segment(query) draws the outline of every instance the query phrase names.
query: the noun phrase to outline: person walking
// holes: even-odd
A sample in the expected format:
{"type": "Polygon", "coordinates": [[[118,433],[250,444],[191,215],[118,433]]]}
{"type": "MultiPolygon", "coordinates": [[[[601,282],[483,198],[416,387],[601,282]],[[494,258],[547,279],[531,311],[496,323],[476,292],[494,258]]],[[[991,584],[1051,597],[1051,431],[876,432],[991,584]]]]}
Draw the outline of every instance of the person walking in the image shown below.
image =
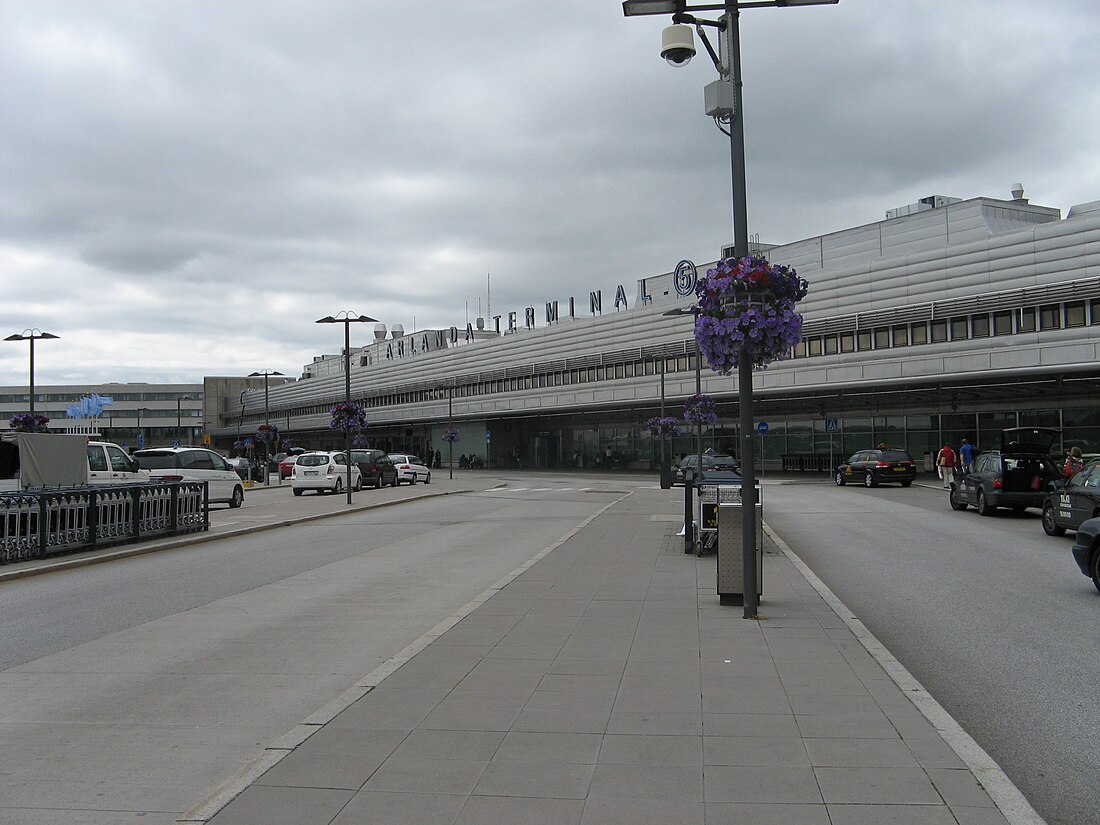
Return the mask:
{"type": "Polygon", "coordinates": [[[973,471],[973,467],[975,455],[975,448],[966,438],[962,439],[959,451],[959,457],[962,473],[969,473],[973,471]]]}
{"type": "Polygon", "coordinates": [[[949,489],[953,480],[957,457],[955,452],[949,443],[945,443],[943,447],[937,455],[937,466],[942,482],[943,488],[949,489]]]}
{"type": "Polygon", "coordinates": [[[1070,450],[1063,467],[1063,477],[1067,479],[1084,467],[1084,462],[1082,456],[1082,449],[1078,446],[1073,446],[1070,450]]]}

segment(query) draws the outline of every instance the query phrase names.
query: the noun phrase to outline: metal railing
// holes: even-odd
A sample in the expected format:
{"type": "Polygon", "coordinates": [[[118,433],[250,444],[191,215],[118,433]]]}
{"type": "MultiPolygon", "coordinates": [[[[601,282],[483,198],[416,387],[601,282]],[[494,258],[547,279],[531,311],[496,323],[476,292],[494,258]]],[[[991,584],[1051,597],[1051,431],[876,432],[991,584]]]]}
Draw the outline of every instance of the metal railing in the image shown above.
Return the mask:
{"type": "Polygon", "coordinates": [[[0,564],[47,558],[55,555],[96,549],[106,546],[156,537],[209,530],[208,487],[207,482],[177,482],[95,487],[66,488],[0,493],[0,564]]]}

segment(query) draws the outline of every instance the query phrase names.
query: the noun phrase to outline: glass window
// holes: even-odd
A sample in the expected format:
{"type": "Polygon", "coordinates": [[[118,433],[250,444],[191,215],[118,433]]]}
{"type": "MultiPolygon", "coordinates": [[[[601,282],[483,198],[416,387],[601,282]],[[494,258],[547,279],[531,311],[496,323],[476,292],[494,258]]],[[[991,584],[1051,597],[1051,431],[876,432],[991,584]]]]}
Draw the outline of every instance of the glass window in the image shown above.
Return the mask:
{"type": "Polygon", "coordinates": [[[1040,330],[1048,330],[1061,328],[1061,312],[1058,304],[1040,306],[1039,317],[1040,330]]]}
{"type": "Polygon", "coordinates": [[[908,327],[905,325],[897,325],[892,328],[891,334],[892,336],[892,346],[899,347],[908,345],[908,327]]]}
{"type": "Polygon", "coordinates": [[[1012,334],[1013,330],[1012,315],[1012,310],[993,312],[993,335],[998,336],[1012,334]]]}
{"type": "Polygon", "coordinates": [[[950,322],[951,334],[951,340],[966,340],[969,336],[969,318],[965,316],[951,318],[950,322]]]}
{"type": "Polygon", "coordinates": [[[874,344],[876,349],[882,349],[889,348],[890,344],[890,331],[889,327],[879,327],[874,330],[874,344]]]}
{"type": "Polygon", "coordinates": [[[823,338],[824,348],[824,353],[827,355],[833,355],[838,353],[839,349],[839,343],[837,335],[830,335],[823,338]]]}
{"type": "Polygon", "coordinates": [[[1067,328],[1084,326],[1086,322],[1086,318],[1085,305],[1083,301],[1066,303],[1064,309],[1064,323],[1067,328]]]}
{"type": "Polygon", "coordinates": [[[910,340],[913,345],[925,344],[928,343],[928,327],[926,322],[918,322],[910,325],[910,340]]]}
{"type": "Polygon", "coordinates": [[[807,343],[805,339],[803,339],[796,344],[793,351],[793,358],[802,358],[806,357],[807,351],[807,343]]]}
{"type": "Polygon", "coordinates": [[[813,337],[808,339],[807,338],[808,348],[808,354],[811,356],[818,356],[822,355],[822,339],[819,337],[813,337]]]}
{"type": "Polygon", "coordinates": [[[930,322],[931,332],[931,340],[935,343],[947,342],[947,322],[944,320],[934,320],[930,322]]]}
{"type": "Polygon", "coordinates": [[[847,332],[840,335],[840,348],[842,353],[850,353],[855,351],[855,334],[852,332],[847,332]]]}
{"type": "Polygon", "coordinates": [[[1037,330],[1036,321],[1036,311],[1034,307],[1027,307],[1019,310],[1018,328],[1018,332],[1031,332],[1037,330]]]}
{"type": "Polygon", "coordinates": [[[990,336],[990,316],[986,314],[971,315],[971,333],[973,338],[984,338],[990,336]]]}
{"type": "Polygon", "coordinates": [[[1092,299],[1090,302],[1090,323],[1094,325],[1100,324],[1100,299],[1092,299]]]}
{"type": "Polygon", "coordinates": [[[872,350],[872,335],[871,331],[859,331],[857,334],[857,346],[860,351],[872,350]]]}

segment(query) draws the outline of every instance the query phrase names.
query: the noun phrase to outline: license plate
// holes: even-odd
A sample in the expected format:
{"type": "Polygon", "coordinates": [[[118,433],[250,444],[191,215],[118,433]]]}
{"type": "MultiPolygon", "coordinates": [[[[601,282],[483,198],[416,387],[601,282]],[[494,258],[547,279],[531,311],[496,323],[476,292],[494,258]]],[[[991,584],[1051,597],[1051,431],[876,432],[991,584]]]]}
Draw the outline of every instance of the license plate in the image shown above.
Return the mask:
{"type": "Polygon", "coordinates": [[[907,468],[901,467],[894,467],[893,470],[895,472],[905,472],[907,468]]]}
{"type": "Polygon", "coordinates": [[[308,470],[303,473],[307,476],[317,476],[320,472],[316,470],[308,470]]]}

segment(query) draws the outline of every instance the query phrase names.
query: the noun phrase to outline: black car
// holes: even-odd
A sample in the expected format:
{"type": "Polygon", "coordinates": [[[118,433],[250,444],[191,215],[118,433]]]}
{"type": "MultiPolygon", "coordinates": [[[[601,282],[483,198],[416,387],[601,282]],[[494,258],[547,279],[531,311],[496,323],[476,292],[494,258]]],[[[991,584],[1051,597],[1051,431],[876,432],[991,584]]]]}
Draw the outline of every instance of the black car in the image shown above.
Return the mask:
{"type": "Polygon", "coordinates": [[[379,488],[388,485],[394,487],[398,486],[398,473],[393,461],[385,451],[374,449],[356,449],[351,451],[351,460],[359,466],[362,476],[363,486],[372,486],[379,488]]]}
{"type": "Polygon", "coordinates": [[[1093,518],[1085,521],[1079,525],[1072,551],[1074,559],[1082,573],[1091,578],[1096,588],[1100,591],[1100,518],[1093,518]]]}
{"type": "Polygon", "coordinates": [[[1085,521],[1100,515],[1100,462],[1093,461],[1066,480],[1053,482],[1054,489],[1046,494],[1042,509],[1042,526],[1047,535],[1056,536],[1062,535],[1068,530],[1078,530],[1085,521]]]}
{"type": "Polygon", "coordinates": [[[875,487],[884,483],[897,483],[904,487],[911,486],[916,477],[916,465],[913,458],[906,450],[892,447],[881,447],[859,451],[852,455],[846,462],[839,465],[834,472],[834,480],[837,486],[843,486],[849,483],[861,483],[868,487],[875,487]]]}
{"type": "Polygon", "coordinates": [[[1007,508],[1020,512],[1028,508],[1042,508],[1048,491],[1062,475],[1049,451],[1060,434],[1060,430],[1038,427],[1018,427],[1003,430],[1001,436],[1001,450],[981,454],[976,458],[971,472],[957,475],[951,484],[949,501],[952,508],[960,511],[974,505],[981,515],[990,515],[998,508],[1007,508]]]}
{"type": "MultiPolygon", "coordinates": [[[[727,454],[702,453],[702,465],[704,474],[710,471],[727,471],[740,472],[740,466],[733,457],[727,454]]],[[[684,457],[673,470],[673,486],[685,484],[685,480],[691,481],[695,479],[699,456],[695,454],[691,454],[684,457]]]]}

